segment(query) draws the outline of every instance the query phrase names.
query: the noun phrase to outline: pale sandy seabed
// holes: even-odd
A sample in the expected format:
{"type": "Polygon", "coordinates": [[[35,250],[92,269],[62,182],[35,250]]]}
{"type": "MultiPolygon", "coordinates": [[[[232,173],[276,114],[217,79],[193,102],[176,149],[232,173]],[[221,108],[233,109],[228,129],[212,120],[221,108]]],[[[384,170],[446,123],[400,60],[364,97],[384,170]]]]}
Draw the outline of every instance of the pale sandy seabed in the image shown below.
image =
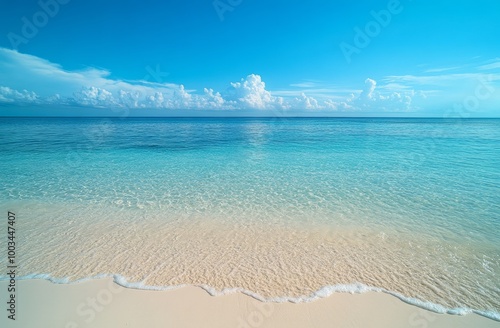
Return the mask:
{"type": "MultiPolygon", "coordinates": [[[[411,235],[385,231],[381,233],[372,229],[291,224],[276,221],[266,222],[235,220],[230,223],[204,215],[164,220],[151,219],[159,213],[149,212],[147,218],[141,219],[141,211],[110,212],[102,208],[90,209],[86,212],[79,208],[52,205],[42,208],[37,203],[19,209],[17,225],[19,276],[43,274],[63,283],[101,275],[119,275],[132,287],[144,288],[149,285],[159,287],[184,285],[203,286],[213,293],[222,293],[225,289],[238,288],[266,301],[307,301],[332,293],[322,287],[335,285],[337,290],[352,291],[357,283],[378,288],[411,299],[429,302],[425,307],[452,313],[465,313],[464,309],[473,309],[486,316],[495,317],[500,310],[500,292],[496,278],[500,276],[499,253],[485,245],[480,254],[487,254],[491,260],[483,265],[484,257],[479,257],[464,244],[422,238],[417,234],[411,235]],[[470,267],[483,269],[472,273],[470,267]],[[90,214],[96,220],[88,220],[90,214]]],[[[384,302],[392,298],[385,296],[368,296],[359,299],[383,298],[384,302]]],[[[224,301],[206,301],[208,307],[224,301]]],[[[490,320],[489,326],[498,326],[498,322],[490,320]]],[[[375,305],[375,300],[369,300],[369,304],[375,305]]],[[[140,295],[164,295],[160,294],[133,294],[140,295]]],[[[230,296],[240,299],[245,296],[230,296]]],[[[282,306],[290,311],[289,305],[282,306]]]]}

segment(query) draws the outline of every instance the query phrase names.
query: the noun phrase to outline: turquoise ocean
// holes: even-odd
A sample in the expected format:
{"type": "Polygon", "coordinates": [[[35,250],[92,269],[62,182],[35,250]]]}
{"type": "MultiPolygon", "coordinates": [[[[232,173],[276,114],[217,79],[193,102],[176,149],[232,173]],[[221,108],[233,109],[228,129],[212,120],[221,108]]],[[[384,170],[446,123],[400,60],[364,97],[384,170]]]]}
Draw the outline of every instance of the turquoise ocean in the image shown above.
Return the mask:
{"type": "MultiPolygon", "coordinates": [[[[0,118],[0,207],[16,213],[19,269],[24,278],[45,278],[62,284],[109,275],[120,284],[136,288],[164,289],[186,284],[201,286],[214,295],[238,289],[262,300],[286,301],[308,301],[337,292],[360,292],[374,290],[390,293],[406,301],[438,312],[459,313],[475,312],[500,321],[500,119],[484,119],[279,118],[0,118]]],[[[0,247],[6,246],[3,237],[0,247]]]]}

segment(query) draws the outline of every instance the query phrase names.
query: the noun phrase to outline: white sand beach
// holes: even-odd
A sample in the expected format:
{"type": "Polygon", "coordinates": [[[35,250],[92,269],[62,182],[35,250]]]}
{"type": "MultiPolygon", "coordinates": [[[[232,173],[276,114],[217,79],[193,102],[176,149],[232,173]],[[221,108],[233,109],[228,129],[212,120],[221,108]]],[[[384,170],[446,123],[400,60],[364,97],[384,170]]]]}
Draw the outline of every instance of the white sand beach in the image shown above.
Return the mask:
{"type": "MultiPolygon", "coordinates": [[[[306,327],[394,328],[409,327],[425,328],[472,327],[477,328],[500,327],[500,323],[475,314],[470,314],[463,316],[433,313],[405,303],[391,295],[373,292],[362,294],[336,293],[329,297],[308,303],[264,303],[241,293],[237,293],[221,296],[211,296],[203,289],[196,287],[186,287],[165,291],[151,291],[124,288],[114,283],[111,278],[106,278],[74,284],[56,284],[43,280],[27,280],[17,281],[16,308],[16,321],[9,320],[5,309],[0,319],[0,326],[7,328],[14,327],[35,328],[128,327],[163,327],[219,327],[223,328],[306,327]]],[[[3,280],[0,284],[1,294],[1,303],[6,305],[7,282],[3,280]]]]}

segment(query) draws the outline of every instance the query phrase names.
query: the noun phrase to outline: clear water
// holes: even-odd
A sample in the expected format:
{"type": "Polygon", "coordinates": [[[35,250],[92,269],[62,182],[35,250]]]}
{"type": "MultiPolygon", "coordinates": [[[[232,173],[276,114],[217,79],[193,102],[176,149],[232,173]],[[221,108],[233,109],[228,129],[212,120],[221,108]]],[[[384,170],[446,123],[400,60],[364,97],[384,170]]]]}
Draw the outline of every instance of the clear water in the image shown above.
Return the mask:
{"type": "Polygon", "coordinates": [[[272,118],[131,118],[125,119],[81,118],[0,118],[0,205],[19,213],[21,269],[24,275],[41,274],[73,280],[105,274],[117,274],[142,286],[203,285],[220,291],[226,288],[240,288],[269,299],[309,297],[325,286],[352,286],[358,283],[450,309],[473,309],[494,318],[500,313],[500,120],[272,118]]]}

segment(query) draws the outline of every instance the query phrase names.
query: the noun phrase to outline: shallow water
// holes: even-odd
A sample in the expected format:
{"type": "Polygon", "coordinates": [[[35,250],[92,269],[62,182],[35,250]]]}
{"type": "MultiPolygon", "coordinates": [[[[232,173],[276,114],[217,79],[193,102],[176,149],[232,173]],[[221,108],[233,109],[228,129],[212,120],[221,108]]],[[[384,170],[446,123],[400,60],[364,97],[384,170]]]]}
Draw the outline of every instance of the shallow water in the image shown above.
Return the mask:
{"type": "Polygon", "coordinates": [[[1,176],[0,204],[18,215],[19,258],[21,275],[42,274],[73,280],[104,274],[119,274],[129,282],[142,282],[142,286],[205,285],[218,290],[238,287],[266,298],[293,297],[310,297],[324,286],[367,285],[450,308],[466,308],[488,312],[492,317],[500,311],[500,120],[384,119],[301,119],[278,118],[260,119],[101,119],[2,119],[0,123],[1,176]]]}

